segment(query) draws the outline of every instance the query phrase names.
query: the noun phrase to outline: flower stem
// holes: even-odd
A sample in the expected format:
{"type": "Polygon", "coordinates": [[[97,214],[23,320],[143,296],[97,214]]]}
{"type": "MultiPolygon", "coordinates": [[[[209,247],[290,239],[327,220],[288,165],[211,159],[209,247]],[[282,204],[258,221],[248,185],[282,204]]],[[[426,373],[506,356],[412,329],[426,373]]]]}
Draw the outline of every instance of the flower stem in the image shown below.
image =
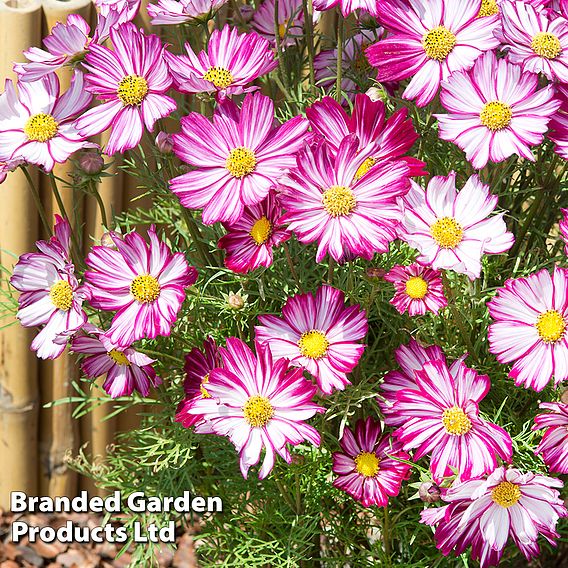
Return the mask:
{"type": "Polygon", "coordinates": [[[214,266],[215,264],[214,260],[204,244],[204,238],[195,220],[189,213],[186,208],[182,206],[181,208],[182,216],[183,217],[188,230],[192,238],[204,266],[214,266]]]}
{"type": "Polygon", "coordinates": [[[336,101],[340,103],[342,98],[342,90],[341,86],[342,82],[343,50],[344,36],[344,19],[339,8],[338,9],[337,34],[337,55],[336,78],[336,101]]]}
{"type": "Polygon", "coordinates": [[[91,181],[89,184],[90,189],[92,194],[95,198],[98,204],[101,214],[101,218],[103,225],[107,230],[110,229],[107,218],[105,206],[103,201],[99,193],[95,183],[91,181]]]}
{"type": "Polygon", "coordinates": [[[333,281],[334,272],[335,266],[335,260],[330,256],[329,260],[328,269],[327,284],[332,285],[333,281]]]}
{"type": "Polygon", "coordinates": [[[29,187],[37,210],[43,225],[46,232],[46,236],[49,237],[52,235],[52,230],[51,225],[48,221],[46,212],[40,197],[38,189],[36,187],[26,166],[22,166],[21,168],[28,182],[29,187]]]}
{"type": "Polygon", "coordinates": [[[288,74],[285,68],[285,64],[282,47],[279,28],[280,27],[279,20],[279,4],[278,0],[275,0],[274,5],[274,39],[278,60],[278,72],[281,82],[284,86],[285,90],[285,94],[288,94],[290,89],[288,74]]]}
{"type": "Polygon", "coordinates": [[[315,69],[314,65],[315,53],[314,37],[313,18],[313,0],[303,0],[304,24],[304,28],[306,36],[307,52],[308,56],[309,74],[310,89],[313,96],[317,94],[315,82],[315,69]]]}
{"type": "Polygon", "coordinates": [[[285,254],[290,271],[297,285],[300,292],[303,292],[302,285],[295,268],[293,262],[287,243],[283,242],[283,246],[285,254]]]}

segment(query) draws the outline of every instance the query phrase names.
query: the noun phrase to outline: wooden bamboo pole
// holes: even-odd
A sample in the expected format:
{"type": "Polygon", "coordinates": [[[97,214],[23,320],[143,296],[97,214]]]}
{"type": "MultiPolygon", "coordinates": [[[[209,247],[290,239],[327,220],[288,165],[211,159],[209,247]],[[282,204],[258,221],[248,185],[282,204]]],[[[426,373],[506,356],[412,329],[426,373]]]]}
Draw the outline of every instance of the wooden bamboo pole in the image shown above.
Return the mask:
{"type": "MultiPolygon", "coordinates": [[[[37,493],[37,443],[38,391],[37,361],[29,346],[35,331],[24,329],[14,319],[14,325],[0,331],[0,461],[2,468],[0,479],[0,507],[8,508],[10,491],[21,490],[33,495],[37,493]]],[[[16,260],[8,251],[16,255],[33,250],[33,245],[38,235],[38,218],[26,179],[21,170],[9,174],[7,179],[0,187],[0,262],[4,267],[11,268],[16,260]]],[[[12,68],[13,61],[24,61],[22,51],[30,46],[38,44],[41,37],[41,5],[39,0],[0,0],[0,77],[15,78],[12,68]]],[[[32,179],[37,185],[37,172],[32,172],[32,179]]],[[[3,281],[0,286],[8,287],[3,281]]],[[[9,323],[3,320],[2,325],[9,323]]]]}

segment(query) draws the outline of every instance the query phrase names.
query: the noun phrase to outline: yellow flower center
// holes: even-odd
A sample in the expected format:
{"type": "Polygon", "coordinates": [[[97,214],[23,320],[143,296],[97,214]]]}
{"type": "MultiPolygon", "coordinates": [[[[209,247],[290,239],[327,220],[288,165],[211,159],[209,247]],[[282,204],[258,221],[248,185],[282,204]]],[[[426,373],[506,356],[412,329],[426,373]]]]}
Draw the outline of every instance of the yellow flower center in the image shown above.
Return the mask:
{"type": "Polygon", "coordinates": [[[356,471],[360,474],[366,477],[375,477],[379,470],[379,460],[375,454],[368,452],[362,452],[356,456],[354,460],[355,461],[356,471]]]}
{"type": "Polygon", "coordinates": [[[539,315],[535,326],[540,337],[545,343],[554,343],[562,339],[566,331],[567,323],[562,314],[555,310],[549,310],[539,315]]]}
{"type": "Polygon", "coordinates": [[[439,26],[427,32],[422,38],[422,44],[427,57],[434,60],[442,61],[446,59],[455,46],[456,42],[456,37],[450,30],[443,26],[439,26]]]}
{"type": "Polygon", "coordinates": [[[463,229],[459,223],[454,219],[450,217],[442,217],[435,222],[430,228],[431,235],[440,247],[453,249],[460,243],[463,237],[463,229]]]}
{"type": "Polygon", "coordinates": [[[202,379],[200,386],[200,390],[202,398],[211,398],[211,396],[204,386],[206,384],[209,382],[209,373],[207,373],[202,379]]]}
{"type": "Polygon", "coordinates": [[[251,229],[250,234],[255,243],[259,246],[266,243],[271,235],[272,229],[272,225],[268,219],[264,216],[256,221],[251,229]]]}
{"type": "Polygon", "coordinates": [[[562,51],[562,47],[558,37],[552,33],[546,32],[539,32],[532,38],[531,47],[534,53],[547,59],[554,59],[560,55],[562,51]]]}
{"type": "Polygon", "coordinates": [[[216,88],[225,89],[231,85],[234,81],[233,77],[230,71],[224,68],[220,67],[212,67],[204,74],[203,79],[204,79],[212,83],[216,88]]]}
{"type": "Polygon", "coordinates": [[[494,502],[504,508],[508,508],[517,503],[521,496],[521,492],[519,486],[507,481],[503,481],[496,486],[491,492],[491,496],[494,502]]]}
{"type": "Polygon", "coordinates": [[[30,141],[46,142],[56,136],[58,129],[58,124],[52,115],[40,113],[30,117],[27,121],[24,127],[24,132],[30,141]]]}
{"type": "Polygon", "coordinates": [[[118,84],[117,95],[125,107],[126,106],[137,106],[141,104],[148,92],[148,84],[145,78],[137,75],[130,75],[123,78],[118,84]]]}
{"type": "Polygon", "coordinates": [[[232,149],[226,160],[226,168],[234,178],[242,178],[247,175],[248,175],[254,171],[257,163],[256,157],[253,151],[245,147],[239,147],[232,149]]]}
{"type": "Polygon", "coordinates": [[[343,186],[333,186],[326,190],[325,190],[322,196],[322,203],[325,210],[331,217],[345,216],[351,213],[356,206],[356,199],[351,189],[343,186]]]}
{"type": "Polygon", "coordinates": [[[298,346],[302,355],[312,359],[319,359],[325,356],[329,346],[329,342],[324,333],[318,330],[311,330],[302,334],[298,343],[298,346]]]}
{"type": "Polygon", "coordinates": [[[245,419],[248,424],[253,427],[263,427],[268,423],[274,414],[274,409],[268,398],[258,395],[254,395],[247,400],[243,408],[244,416],[245,419]]]}
{"type": "Polygon", "coordinates": [[[281,23],[278,27],[278,32],[280,39],[284,38],[286,34],[289,20],[285,19],[283,23],[281,23]]]}
{"type": "Polygon", "coordinates": [[[356,172],[354,177],[354,181],[357,181],[363,177],[377,162],[376,158],[372,157],[368,157],[359,167],[356,172]]]}
{"type": "Polygon", "coordinates": [[[493,101],[485,104],[482,109],[480,115],[480,120],[482,124],[492,131],[498,131],[508,127],[512,119],[512,111],[510,106],[499,101],[493,101]]]}
{"type": "Polygon", "coordinates": [[[494,15],[499,14],[500,10],[496,0],[482,0],[481,7],[477,17],[485,17],[494,15]]]}
{"type": "Polygon", "coordinates": [[[155,277],[148,275],[139,275],[134,278],[130,286],[130,292],[136,300],[142,303],[150,303],[156,301],[160,294],[160,284],[155,277]]]}
{"type": "Polygon", "coordinates": [[[50,288],[49,296],[52,302],[55,307],[60,310],[66,311],[70,310],[73,304],[73,291],[71,286],[66,280],[60,280],[50,288]]]}
{"type": "Polygon", "coordinates": [[[405,291],[408,296],[413,299],[423,299],[427,295],[428,289],[428,284],[422,277],[418,276],[413,276],[406,281],[405,287],[405,291]]]}
{"type": "Polygon", "coordinates": [[[460,408],[454,405],[454,407],[444,410],[442,417],[442,423],[448,434],[457,436],[461,436],[469,432],[472,427],[471,421],[465,412],[460,408]]]}
{"type": "Polygon", "coordinates": [[[110,350],[107,354],[113,361],[119,365],[126,366],[130,366],[130,362],[129,361],[126,357],[124,353],[115,349],[110,350]]]}

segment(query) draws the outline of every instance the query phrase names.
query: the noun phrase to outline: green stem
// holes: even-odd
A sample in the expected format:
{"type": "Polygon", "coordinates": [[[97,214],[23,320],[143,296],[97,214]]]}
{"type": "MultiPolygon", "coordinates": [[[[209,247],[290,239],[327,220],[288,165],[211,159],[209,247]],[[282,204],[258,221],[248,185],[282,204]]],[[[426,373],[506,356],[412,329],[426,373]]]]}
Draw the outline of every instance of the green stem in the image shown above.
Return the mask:
{"type": "Polygon", "coordinates": [[[313,0],[303,0],[304,26],[306,37],[307,51],[308,55],[309,75],[310,88],[313,96],[317,94],[315,82],[315,69],[314,65],[315,53],[313,19],[313,0]]]}
{"type": "Polygon", "coordinates": [[[382,530],[383,534],[383,541],[385,552],[389,560],[389,564],[390,566],[391,546],[390,521],[389,513],[387,505],[384,508],[384,513],[382,530]]]}
{"type": "Polygon", "coordinates": [[[297,285],[300,292],[302,292],[302,285],[295,268],[293,262],[287,243],[283,243],[283,246],[288,265],[291,273],[297,285]]]}
{"type": "Polygon", "coordinates": [[[522,245],[523,240],[538,211],[546,193],[543,188],[539,188],[538,192],[533,202],[522,226],[516,233],[515,238],[515,242],[509,253],[509,258],[515,258],[517,255],[522,245]]]}
{"type": "Polygon", "coordinates": [[[199,228],[193,217],[189,213],[186,208],[182,206],[181,211],[188,230],[193,240],[197,250],[202,260],[204,266],[215,266],[214,260],[210,253],[205,246],[203,237],[199,228]]]}
{"type": "Polygon", "coordinates": [[[103,201],[94,182],[90,182],[90,187],[92,195],[94,196],[98,204],[100,210],[102,222],[104,226],[107,230],[110,229],[106,213],[106,209],[103,201]]]}
{"type": "Polygon", "coordinates": [[[332,286],[334,273],[335,265],[335,261],[330,255],[328,269],[327,283],[332,286]]]}
{"type": "Polygon", "coordinates": [[[29,187],[33,197],[35,205],[43,225],[46,232],[46,236],[49,238],[52,234],[51,224],[48,221],[46,212],[40,197],[38,189],[36,187],[26,166],[22,166],[22,170],[28,182],[29,187]]]}
{"type": "Polygon", "coordinates": [[[344,19],[338,7],[337,35],[337,55],[336,78],[336,101],[340,103],[342,98],[342,90],[341,86],[342,80],[343,51],[344,35],[344,19]]]}
{"type": "Polygon", "coordinates": [[[279,4],[278,0],[275,0],[274,5],[274,25],[275,43],[279,66],[278,71],[281,81],[285,88],[285,93],[289,93],[289,81],[288,74],[285,68],[284,53],[283,55],[282,45],[279,28],[279,4]]]}

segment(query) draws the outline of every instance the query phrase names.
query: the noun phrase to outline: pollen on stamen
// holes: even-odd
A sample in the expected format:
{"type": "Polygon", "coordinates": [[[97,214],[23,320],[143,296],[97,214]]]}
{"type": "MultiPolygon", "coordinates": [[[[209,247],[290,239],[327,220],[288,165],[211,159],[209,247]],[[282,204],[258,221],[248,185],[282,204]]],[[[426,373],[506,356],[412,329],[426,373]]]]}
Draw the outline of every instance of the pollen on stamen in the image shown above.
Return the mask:
{"type": "Polygon", "coordinates": [[[250,174],[255,170],[257,161],[256,157],[253,151],[245,147],[237,147],[230,151],[225,164],[226,168],[233,177],[238,178],[242,178],[250,174]]]}
{"type": "Polygon", "coordinates": [[[491,101],[484,105],[480,113],[480,120],[482,124],[492,131],[499,131],[509,126],[512,119],[512,111],[510,106],[499,101],[491,101]]]}
{"type": "Polygon", "coordinates": [[[148,84],[145,78],[137,75],[130,75],[125,77],[119,82],[117,90],[117,95],[125,107],[126,106],[138,106],[142,103],[148,92],[149,88],[148,84]]]}
{"type": "Polygon", "coordinates": [[[332,217],[345,216],[350,214],[356,208],[356,200],[355,196],[350,188],[342,186],[333,186],[324,191],[322,198],[322,204],[326,212],[332,217]]]}
{"type": "Polygon", "coordinates": [[[422,39],[422,43],[425,53],[428,58],[440,61],[445,60],[454,48],[456,44],[456,37],[452,31],[443,26],[439,26],[427,32],[422,39]]]}
{"type": "Polygon", "coordinates": [[[443,248],[452,249],[456,247],[462,240],[463,236],[463,229],[459,223],[454,219],[450,217],[442,217],[435,222],[430,228],[432,236],[438,245],[443,248]]]}
{"type": "Polygon", "coordinates": [[[30,117],[27,121],[23,129],[25,134],[30,141],[35,141],[44,143],[55,137],[58,131],[58,123],[52,115],[43,113],[39,113],[30,117]]]}
{"type": "Polygon", "coordinates": [[[156,278],[150,275],[139,275],[134,278],[130,286],[130,292],[136,300],[142,303],[151,303],[158,299],[160,292],[160,285],[156,278]]]}
{"type": "Polygon", "coordinates": [[[50,288],[49,296],[54,306],[58,309],[65,311],[69,311],[73,304],[73,291],[71,285],[66,280],[60,280],[50,288]]]}
{"type": "Polygon", "coordinates": [[[531,48],[535,54],[547,59],[554,59],[562,53],[562,47],[559,38],[555,35],[549,32],[539,32],[532,37],[531,48]]]}
{"type": "Polygon", "coordinates": [[[212,83],[217,88],[221,89],[225,89],[229,87],[234,81],[233,77],[230,71],[222,67],[215,66],[208,69],[208,71],[203,75],[203,79],[208,81],[212,83]]]}
{"type": "Polygon", "coordinates": [[[270,237],[272,230],[272,225],[270,221],[265,217],[267,216],[263,216],[255,222],[251,229],[250,234],[252,238],[256,245],[260,246],[266,243],[270,237]]]}

